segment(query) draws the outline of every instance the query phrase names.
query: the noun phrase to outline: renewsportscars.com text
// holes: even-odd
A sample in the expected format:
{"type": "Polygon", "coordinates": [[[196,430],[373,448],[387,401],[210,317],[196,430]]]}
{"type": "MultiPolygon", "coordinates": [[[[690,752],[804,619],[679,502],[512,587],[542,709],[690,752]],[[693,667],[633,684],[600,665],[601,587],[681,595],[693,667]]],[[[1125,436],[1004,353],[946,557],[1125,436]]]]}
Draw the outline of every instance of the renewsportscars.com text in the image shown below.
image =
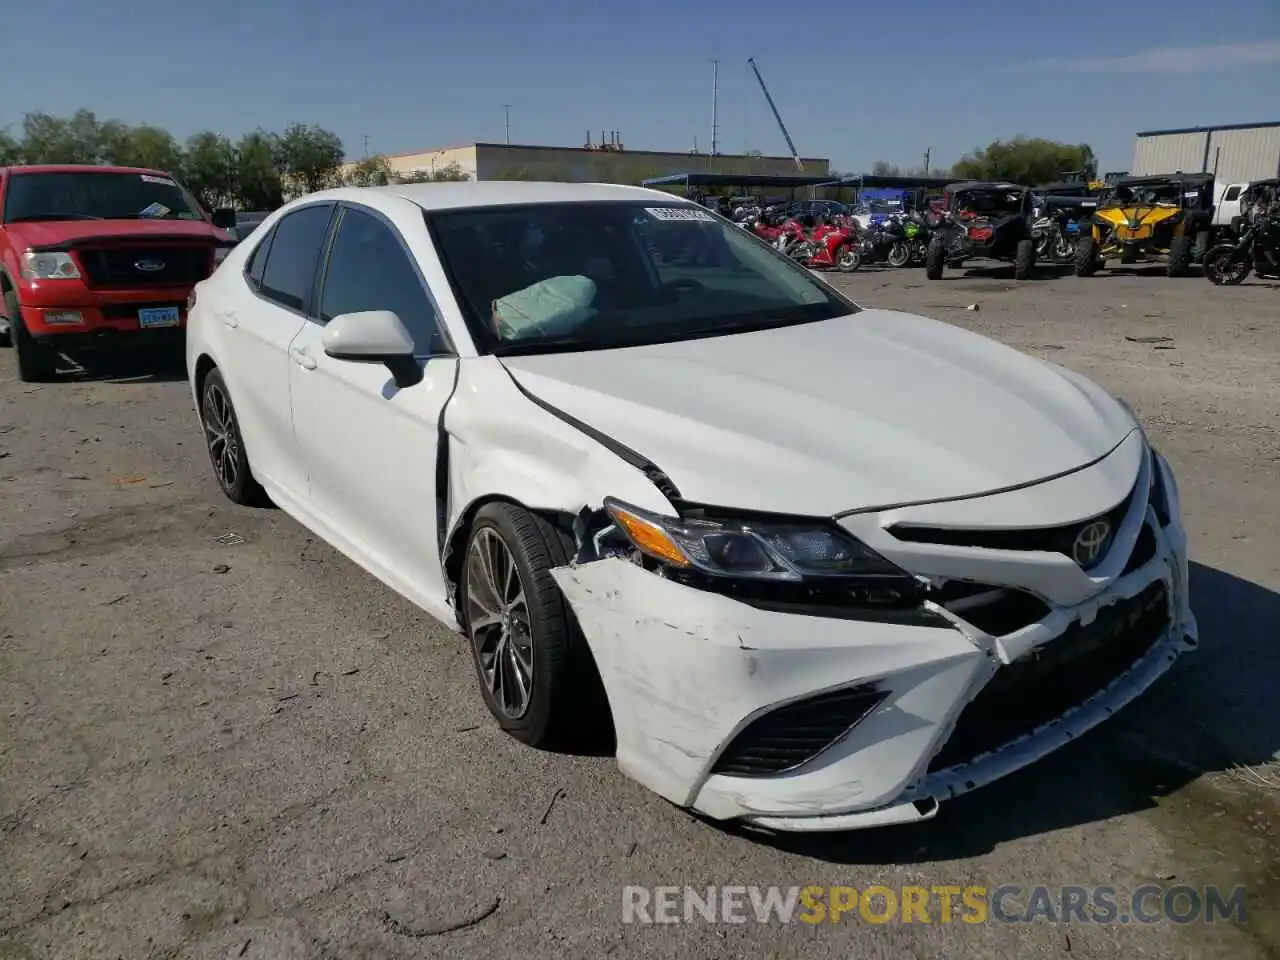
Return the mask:
{"type": "Polygon", "coordinates": [[[1031,886],[1007,884],[991,888],[983,885],[887,886],[724,886],[720,887],[634,886],[623,887],[623,922],[633,924],[732,923],[828,924],[841,922],[950,924],[1020,923],[1141,924],[1231,921],[1242,925],[1245,919],[1245,889],[1239,886],[1227,891],[1214,887],[1144,885],[1125,893],[1112,886],[1031,886]]]}

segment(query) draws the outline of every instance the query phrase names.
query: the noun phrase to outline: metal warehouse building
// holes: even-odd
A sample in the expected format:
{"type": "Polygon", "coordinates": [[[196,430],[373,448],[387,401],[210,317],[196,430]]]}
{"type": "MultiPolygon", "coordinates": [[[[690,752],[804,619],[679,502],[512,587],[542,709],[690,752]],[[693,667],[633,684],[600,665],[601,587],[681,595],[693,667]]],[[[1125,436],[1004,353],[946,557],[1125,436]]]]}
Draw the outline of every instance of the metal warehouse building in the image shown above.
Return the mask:
{"type": "Polygon", "coordinates": [[[1179,172],[1212,172],[1220,184],[1280,177],[1280,121],[1256,124],[1243,124],[1138,132],[1130,175],[1152,175],[1179,172]]]}

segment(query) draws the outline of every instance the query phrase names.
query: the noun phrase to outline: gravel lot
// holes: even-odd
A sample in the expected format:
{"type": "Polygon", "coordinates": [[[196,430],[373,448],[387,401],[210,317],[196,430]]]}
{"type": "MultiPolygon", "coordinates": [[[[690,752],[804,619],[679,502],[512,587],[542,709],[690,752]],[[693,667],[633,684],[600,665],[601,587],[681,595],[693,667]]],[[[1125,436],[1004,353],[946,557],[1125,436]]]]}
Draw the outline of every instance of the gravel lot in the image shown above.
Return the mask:
{"type": "Polygon", "coordinates": [[[1280,291],[1260,283],[1223,291],[1198,278],[1172,281],[1155,274],[1013,282],[997,270],[927,283],[919,271],[867,272],[834,280],[863,303],[935,315],[1084,371],[1132,402],[1179,473],[1194,562],[1192,583],[1204,643],[1157,688],[1106,727],[1030,770],[952,804],[922,827],[781,841],[718,828],[688,816],[620,776],[610,759],[535,753],[500,734],[484,710],[464,643],[276,511],[233,508],[213,483],[183,375],[120,363],[39,387],[17,383],[11,356],[0,354],[0,958],[115,958],[492,957],[802,957],[1263,957],[1280,955],[1280,777],[1271,761],[1280,749],[1275,693],[1280,648],[1280,291]],[[1144,883],[1248,885],[1248,923],[1179,925],[835,924],[634,926],[620,922],[623,885],[786,884],[1111,884],[1125,890],[1144,883]],[[1276,778],[1270,789],[1237,768],[1242,763],[1276,778]],[[433,929],[478,918],[484,919],[440,936],[433,929]]]}

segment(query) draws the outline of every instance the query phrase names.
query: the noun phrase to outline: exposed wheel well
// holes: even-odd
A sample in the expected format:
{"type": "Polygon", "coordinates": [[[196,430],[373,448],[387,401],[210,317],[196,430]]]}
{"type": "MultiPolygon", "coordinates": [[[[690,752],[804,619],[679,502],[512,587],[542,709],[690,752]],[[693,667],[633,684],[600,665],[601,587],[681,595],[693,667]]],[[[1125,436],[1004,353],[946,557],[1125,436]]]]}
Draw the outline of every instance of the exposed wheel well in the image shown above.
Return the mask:
{"type": "Polygon", "coordinates": [[[208,375],[217,366],[212,359],[206,354],[202,354],[197,361],[194,373],[194,382],[197,404],[202,391],[204,383],[208,375]]]}
{"type": "Polygon", "coordinates": [[[573,532],[574,515],[561,511],[530,508],[513,498],[501,495],[493,495],[479,498],[468,506],[445,543],[442,558],[442,565],[450,601],[460,617],[460,602],[459,591],[463,559],[471,526],[478,511],[489,503],[504,502],[540,516],[556,529],[567,540],[570,556],[577,552],[573,532]]]}

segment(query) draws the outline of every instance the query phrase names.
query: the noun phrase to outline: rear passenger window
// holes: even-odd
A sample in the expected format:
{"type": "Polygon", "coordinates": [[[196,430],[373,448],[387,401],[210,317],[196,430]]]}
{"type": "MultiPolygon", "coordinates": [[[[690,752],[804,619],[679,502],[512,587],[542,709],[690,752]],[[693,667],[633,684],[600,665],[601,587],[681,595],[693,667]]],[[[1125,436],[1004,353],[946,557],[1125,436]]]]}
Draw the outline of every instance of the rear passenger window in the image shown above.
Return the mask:
{"type": "Polygon", "coordinates": [[[269,253],[269,248],[274,235],[274,230],[272,233],[263,238],[250,255],[247,265],[247,274],[250,284],[256,289],[261,287],[265,267],[269,253]]]}
{"type": "Polygon", "coordinates": [[[260,291],[263,296],[288,308],[300,311],[306,310],[314,282],[316,269],[332,209],[332,204],[318,204],[303,208],[282,218],[274,229],[263,272],[260,291]]]}

